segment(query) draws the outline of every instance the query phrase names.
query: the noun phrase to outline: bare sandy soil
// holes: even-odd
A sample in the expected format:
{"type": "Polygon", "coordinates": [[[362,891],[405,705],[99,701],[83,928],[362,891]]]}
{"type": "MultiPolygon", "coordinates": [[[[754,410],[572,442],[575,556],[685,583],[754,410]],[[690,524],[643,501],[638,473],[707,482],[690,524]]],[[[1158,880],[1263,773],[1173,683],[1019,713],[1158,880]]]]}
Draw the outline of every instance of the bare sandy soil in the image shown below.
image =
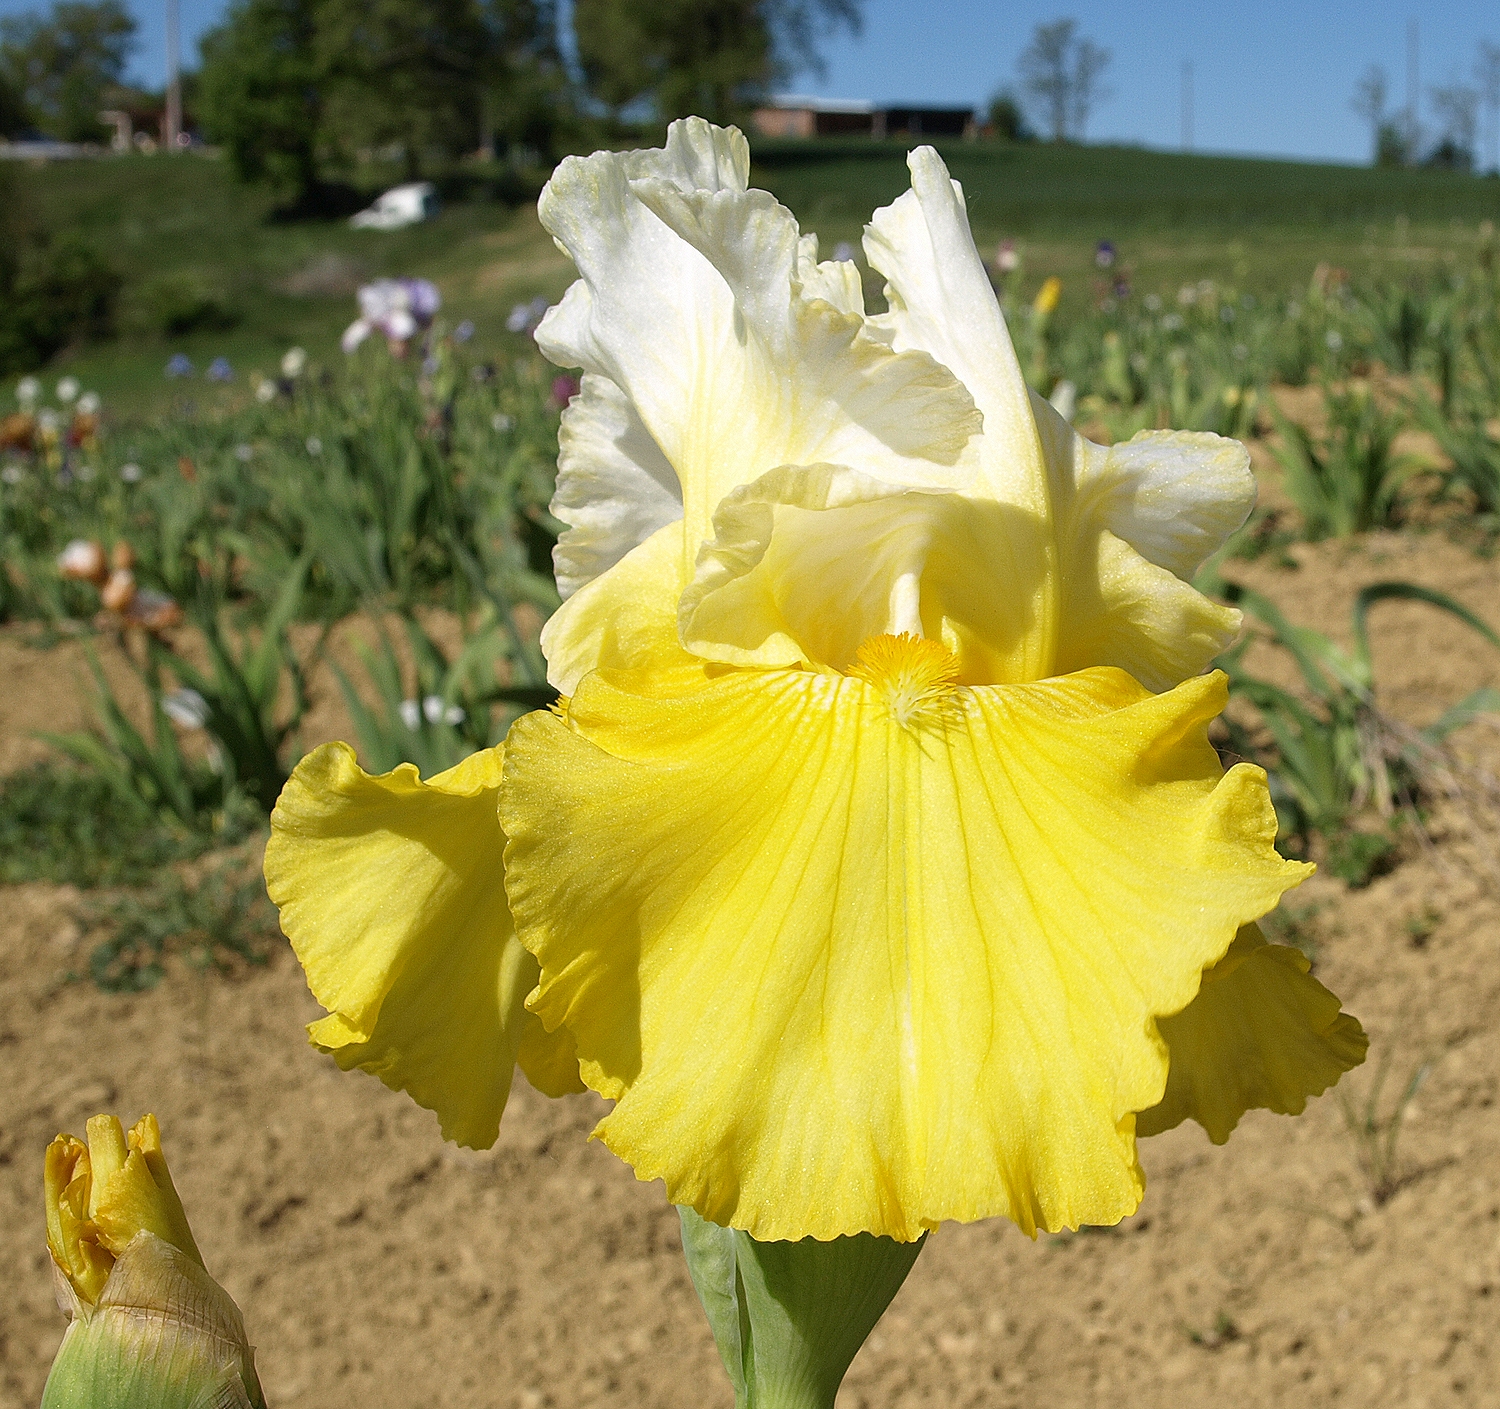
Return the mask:
{"type": "MultiPolygon", "coordinates": [[[[35,1405],[64,1324],[52,1301],[40,1196],[43,1146],[99,1110],[159,1114],[169,1158],[209,1266],[243,1307],[272,1407],[722,1406],[733,1402],[681,1259],[675,1213],[587,1134],[603,1105],[591,1096],[552,1103],[518,1080],[496,1150],[479,1155],[443,1146],[433,1117],[365,1075],[345,1075],[306,1045],[301,1025],[319,1015],[288,952],[236,981],[179,972],[142,996],[110,996],[60,977],[81,958],[76,891],[34,884],[0,891],[0,1407],[35,1405]]],[[[1373,1199],[1335,1095],[1316,1100],[1299,1120],[1253,1113],[1223,1149],[1189,1126],[1143,1144],[1150,1187],[1141,1213],[1117,1229],[1030,1240],[1002,1222],[940,1229],[846,1380],[841,1407],[930,1405],[1500,1406],[1500,894],[1438,810],[1431,850],[1412,844],[1399,867],[1359,892],[1318,876],[1299,893],[1319,972],[1371,1031],[1372,1059],[1344,1084],[1359,1099],[1388,1060],[1386,1111],[1417,1066],[1431,1064],[1401,1137],[1395,1193],[1373,1199]]],[[[1440,587],[1500,623],[1500,567],[1433,533],[1293,550],[1301,566],[1231,565],[1295,617],[1347,639],[1348,604],[1360,583],[1394,577],[1440,587]]],[[[1381,699],[1401,719],[1423,724],[1469,688],[1500,683],[1500,654],[1428,608],[1390,603],[1373,616],[1381,699]]],[[[35,755],[26,731],[75,722],[72,647],[40,655],[0,636],[0,768],[35,755]]],[[[1500,734],[1479,724],[1458,740],[1473,759],[1500,766],[1500,734]]],[[[313,720],[310,741],[344,732],[332,704],[313,720]]],[[[1265,651],[1257,664],[1290,677],[1265,651]]]]}

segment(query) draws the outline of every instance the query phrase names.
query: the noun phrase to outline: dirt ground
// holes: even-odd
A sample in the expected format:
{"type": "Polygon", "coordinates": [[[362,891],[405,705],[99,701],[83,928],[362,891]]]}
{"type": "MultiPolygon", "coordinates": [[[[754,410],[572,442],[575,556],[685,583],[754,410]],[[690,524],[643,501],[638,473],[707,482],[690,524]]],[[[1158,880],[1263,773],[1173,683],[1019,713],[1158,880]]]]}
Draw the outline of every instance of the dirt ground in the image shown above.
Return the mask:
{"type": "MultiPolygon", "coordinates": [[[[98,1111],[159,1114],[170,1161],[209,1267],[242,1306],[272,1407],[728,1406],[732,1399],[681,1259],[676,1217],[662,1196],[586,1136],[603,1105],[592,1096],[549,1102],[518,1080],[496,1149],[479,1155],[443,1146],[431,1115],[362,1074],[346,1075],[306,1045],[301,1025],[319,1015],[288,952],[235,982],[177,972],[145,995],[115,996],[61,980],[82,943],[70,889],[27,884],[0,893],[0,1409],[35,1405],[65,1323],[53,1304],[40,1196],[44,1144],[98,1111]]],[[[1381,1203],[1372,1198],[1336,1095],[1317,1100],[1299,1120],[1252,1113],[1225,1148],[1213,1148],[1194,1125],[1143,1143],[1150,1188],[1140,1214],[1117,1229],[1030,1241],[1003,1222],[940,1229],[847,1377],[841,1408],[927,1405],[1500,1406],[1500,891],[1438,811],[1431,850],[1413,843],[1395,871],[1356,892],[1319,876],[1297,893],[1320,973],[1370,1029],[1373,1056],[1344,1086],[1362,1099],[1383,1060],[1389,1063],[1385,1111],[1420,1064],[1431,1066],[1400,1136],[1397,1191],[1381,1203]]],[[[1230,567],[1301,620],[1346,638],[1350,598],[1361,583],[1395,577],[1442,588],[1500,624],[1500,567],[1434,532],[1296,549],[1297,569],[1261,562],[1230,567]]],[[[1399,718],[1422,724],[1470,688],[1500,682],[1500,654],[1428,607],[1386,603],[1373,614],[1380,698],[1399,718]]],[[[0,768],[35,755],[28,731],[84,722],[72,685],[81,663],[72,646],[41,654],[0,633],[0,768]]],[[[1459,738],[1470,757],[1500,766],[1500,733],[1477,724],[1459,738]]],[[[309,743],[344,731],[332,704],[315,718],[309,743]]]]}

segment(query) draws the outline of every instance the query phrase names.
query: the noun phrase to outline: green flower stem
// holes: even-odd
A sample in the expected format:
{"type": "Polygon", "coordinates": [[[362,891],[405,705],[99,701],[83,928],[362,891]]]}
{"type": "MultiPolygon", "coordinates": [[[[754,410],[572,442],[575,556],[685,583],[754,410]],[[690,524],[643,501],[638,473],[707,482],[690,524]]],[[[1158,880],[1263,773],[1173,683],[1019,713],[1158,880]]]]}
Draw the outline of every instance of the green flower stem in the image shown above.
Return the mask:
{"type": "Polygon", "coordinates": [[[758,1242],[743,1232],[709,1223],[687,1207],[679,1207],[684,1249],[689,1269],[735,1391],[737,1409],[832,1409],[844,1373],[912,1268],[926,1238],[908,1244],[864,1234],[822,1242],[809,1238],[794,1242],[758,1242]]]}

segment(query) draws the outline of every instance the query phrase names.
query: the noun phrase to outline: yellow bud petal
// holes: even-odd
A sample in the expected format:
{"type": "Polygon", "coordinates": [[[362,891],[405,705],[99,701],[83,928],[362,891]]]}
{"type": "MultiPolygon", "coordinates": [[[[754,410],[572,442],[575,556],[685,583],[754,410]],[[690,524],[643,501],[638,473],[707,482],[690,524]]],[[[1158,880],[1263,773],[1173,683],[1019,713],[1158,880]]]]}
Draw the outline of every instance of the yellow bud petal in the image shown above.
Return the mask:
{"type": "Polygon", "coordinates": [[[154,1115],[147,1114],[125,1135],[114,1117],[100,1116],[89,1121],[90,1155],[96,1161],[88,1205],[95,1239],[108,1252],[117,1257],[140,1230],[153,1233],[202,1265],[202,1260],[162,1154],[159,1128],[154,1115]]]}
{"type": "Polygon", "coordinates": [[[101,1185],[125,1164],[129,1152],[125,1134],[119,1119],[112,1115],[102,1114],[91,1118],[87,1123],[88,1158],[92,1171],[92,1186],[89,1199],[88,1216],[95,1217],[98,1211],[98,1196],[101,1185]]]}
{"type": "Polygon", "coordinates": [[[71,1135],[62,1134],[49,1145],[44,1162],[44,1186],[49,1249],[55,1263],[80,1298],[91,1305],[97,1298],[115,1261],[111,1253],[98,1245],[96,1232],[88,1217],[92,1180],[90,1154],[86,1146],[71,1135]]]}

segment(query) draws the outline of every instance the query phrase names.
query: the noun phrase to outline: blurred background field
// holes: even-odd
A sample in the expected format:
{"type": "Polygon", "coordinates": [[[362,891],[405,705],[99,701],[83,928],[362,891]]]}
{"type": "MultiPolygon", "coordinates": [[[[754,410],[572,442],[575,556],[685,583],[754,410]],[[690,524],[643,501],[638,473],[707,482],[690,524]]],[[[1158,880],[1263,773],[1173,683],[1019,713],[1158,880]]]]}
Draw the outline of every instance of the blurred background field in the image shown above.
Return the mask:
{"type": "MultiPolygon", "coordinates": [[[[463,167],[436,183],[449,198],[434,220],[386,234],[350,229],[342,219],[278,219],[272,193],[241,186],[224,160],[193,154],[50,165],[17,172],[17,199],[36,228],[79,236],[104,253],[121,278],[112,316],[113,336],[72,347],[54,364],[95,386],[118,416],[168,408],[183,389],[166,383],[161,370],[176,352],[204,367],[221,355],[241,374],[270,370],[285,348],[298,344],[323,357],[332,353],[355,288],[378,275],[417,274],[436,281],[449,307],[476,324],[477,349],[510,355],[525,345],[504,327],[513,306],[539,296],[553,302],[568,282],[569,267],[535,219],[534,201],[543,173],[521,178],[507,168],[463,167]]],[[[1028,299],[1051,274],[1062,277],[1064,316],[1099,301],[1096,244],[1106,239],[1118,248],[1135,294],[1171,297],[1184,284],[1208,278],[1253,294],[1284,294],[1305,285],[1320,263],[1344,269],[1355,279],[1407,280],[1476,256],[1485,222],[1500,219],[1500,184],[1440,170],[1367,168],[1176,154],[1112,147],[950,142],[937,144],[965,189],[976,235],[988,255],[1003,238],[1017,241],[1028,299]]],[[[844,241],[857,248],[866,219],[905,188],[907,141],[817,140],[756,142],[754,180],[776,193],[823,242],[825,256],[844,241]]],[[[400,174],[376,168],[360,172],[364,192],[372,196],[400,174]]]]}
{"type": "MultiPolygon", "coordinates": [[[[0,1248],[25,1273],[0,1315],[0,1406],[34,1404],[62,1328],[49,1296],[37,1166],[46,1138],[103,1108],[158,1110],[210,1264],[244,1307],[273,1404],[671,1405],[702,1400],[714,1361],[661,1194],[583,1138],[599,1102],[547,1103],[521,1083],[494,1153],[443,1148],[428,1113],[307,1049],[299,1024],[317,1015],[258,877],[270,806],[297,760],[322,741],[348,739],[372,772],[410,763],[427,777],[500,740],[518,713],[552,703],[538,636],[559,598],[551,567],[557,431],[579,380],[539,357],[531,333],[573,272],[539,224],[534,202],[554,163],[571,153],[660,142],[666,117],[691,109],[751,126],[792,64],[763,3],[739,85],[722,82],[664,0],[580,0],[562,24],[548,6],[390,4],[353,59],[345,39],[363,4],[302,5],[240,0],[180,82],[183,150],[103,153],[102,98],[165,136],[170,90],[132,87],[106,44],[86,102],[43,84],[7,96],[24,27],[0,32],[0,130],[79,146],[57,161],[30,147],[0,170],[0,1077],[18,1114],[0,1122],[0,1248]],[[277,50],[300,63],[235,89],[230,39],[298,20],[314,27],[277,50]],[[413,177],[433,183],[437,213],[398,230],[351,229],[348,215],[413,177]],[[463,30],[490,67],[453,65],[450,45],[381,69],[414,13],[463,30]],[[621,17],[659,22],[610,48],[621,17]]],[[[1297,1122],[1254,1113],[1225,1150],[1184,1129],[1147,1144],[1148,1206],[1124,1227],[1028,1242],[998,1224],[942,1230],[853,1370],[841,1404],[1015,1404],[1145,1398],[1178,1404],[1488,1404],[1500,1341],[1500,966],[1500,186],[1483,71],[1400,106],[1372,67],[1355,93],[1372,163],[1252,158],[1085,141],[1088,38],[1061,20],[1038,24],[1010,82],[937,147],[964,188],[977,242],[1031,386],[1096,443],[1170,429],[1228,434],[1249,446],[1261,502],[1196,584],[1245,612],[1245,636],[1219,660],[1232,694],[1215,746],[1268,769],[1283,852],[1319,862],[1320,874],[1264,923],[1274,940],[1298,946],[1372,1033],[1371,1063],[1297,1122]],[[1056,127],[1035,74],[1074,85],[1056,127]],[[1048,33],[1063,46],[1052,70],[1025,67],[1048,33]]],[[[777,194],[832,257],[858,263],[872,312],[883,292],[858,243],[869,213],[907,188],[903,136],[752,136],[752,182],[777,194]]],[[[827,0],[806,12],[839,28],[858,7],[827,0]]]]}

